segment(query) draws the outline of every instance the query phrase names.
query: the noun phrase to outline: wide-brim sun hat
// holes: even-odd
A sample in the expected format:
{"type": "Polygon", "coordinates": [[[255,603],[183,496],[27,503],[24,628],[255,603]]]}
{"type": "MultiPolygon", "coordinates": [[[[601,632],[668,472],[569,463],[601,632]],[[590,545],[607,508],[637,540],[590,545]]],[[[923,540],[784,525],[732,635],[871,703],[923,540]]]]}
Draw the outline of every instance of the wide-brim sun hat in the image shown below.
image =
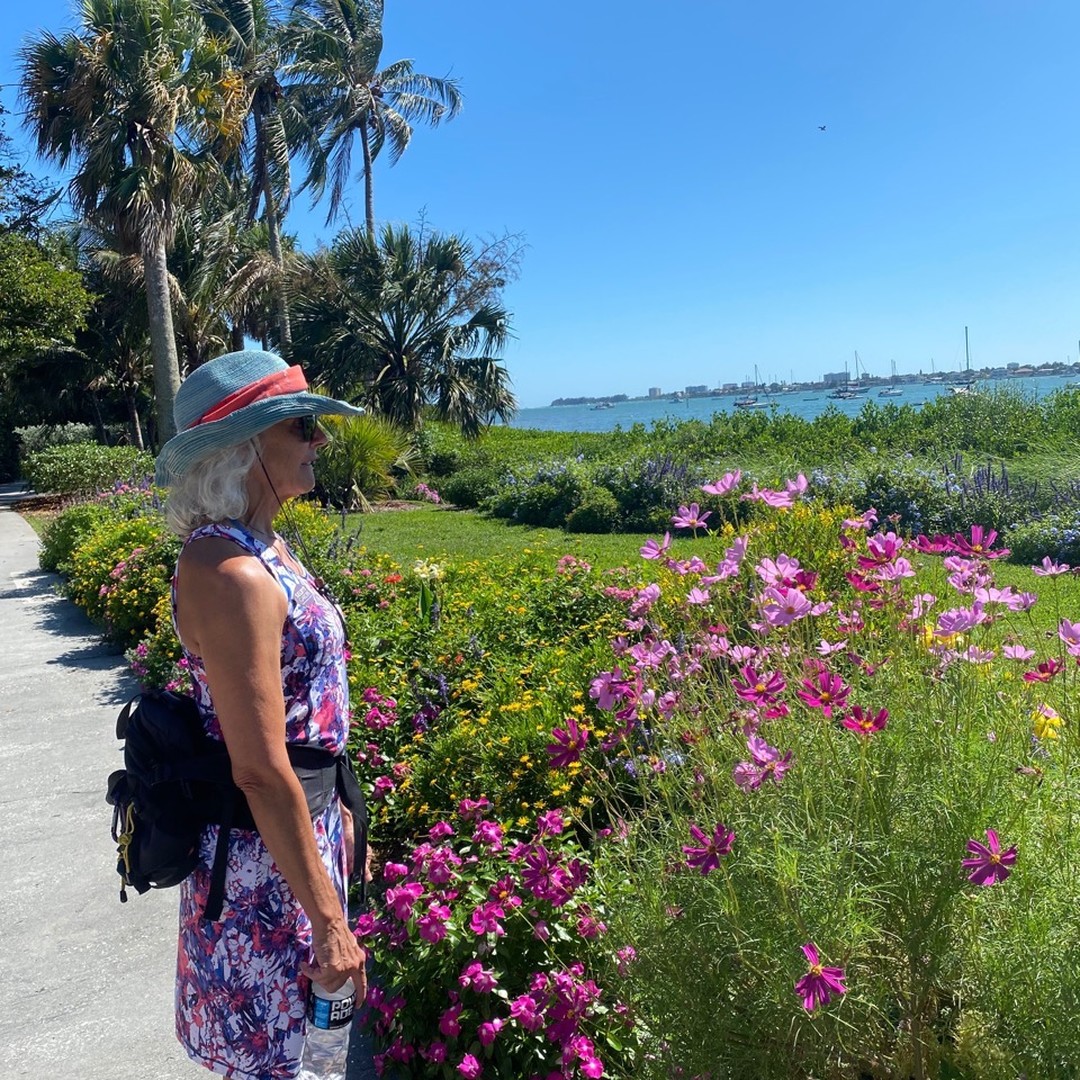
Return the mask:
{"type": "Polygon", "coordinates": [[[307,414],[352,416],[364,414],[363,408],[310,391],[300,366],[290,366],[276,354],[259,350],[244,350],[221,355],[198,368],[179,385],[174,404],[174,420],[178,433],[163,445],[156,460],[156,483],[166,486],[182,478],[195,463],[213,453],[251,438],[280,421],[307,414]]]}

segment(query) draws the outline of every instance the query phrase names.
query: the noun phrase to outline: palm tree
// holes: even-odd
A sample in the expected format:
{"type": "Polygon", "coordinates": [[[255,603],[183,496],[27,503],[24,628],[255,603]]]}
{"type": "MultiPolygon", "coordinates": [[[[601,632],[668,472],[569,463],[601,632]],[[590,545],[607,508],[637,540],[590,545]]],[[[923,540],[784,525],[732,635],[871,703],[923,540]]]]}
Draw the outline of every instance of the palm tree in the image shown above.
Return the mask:
{"type": "Polygon", "coordinates": [[[490,248],[476,254],[463,238],[387,226],[377,240],[359,229],[345,230],[330,250],[304,260],[305,288],[296,288],[295,331],[297,347],[303,349],[312,378],[334,394],[362,398],[372,410],[411,430],[421,427],[426,410],[457,425],[472,438],[496,417],[508,421],[517,409],[507,371],[497,358],[510,334],[510,317],[490,288],[479,287],[478,277],[490,274],[490,248]]]}
{"type": "Polygon", "coordinates": [[[271,257],[279,272],[274,291],[279,351],[287,357],[291,350],[291,333],[281,228],[291,197],[290,152],[286,118],[287,103],[279,76],[282,64],[280,43],[281,29],[269,0],[197,0],[210,30],[227,42],[231,65],[243,80],[247,105],[244,136],[235,163],[242,169],[234,179],[247,189],[247,225],[253,224],[261,203],[271,257]]]}
{"type": "Polygon", "coordinates": [[[169,295],[167,259],[178,207],[194,200],[216,163],[202,148],[210,144],[209,132],[240,135],[235,115],[242,98],[239,80],[229,78],[224,48],[210,33],[190,0],[82,0],[79,28],[58,37],[46,31],[22,49],[21,95],[27,108],[26,123],[36,137],[38,153],[63,167],[74,166],[68,197],[77,213],[116,232],[124,255],[138,253],[142,259],[150,332],[159,438],[166,438],[174,432],[172,408],[180,374],[169,295]]]}
{"type": "Polygon", "coordinates": [[[378,66],[382,48],[382,0],[298,0],[285,34],[291,59],[288,68],[291,80],[288,90],[308,126],[308,138],[301,151],[310,165],[305,183],[320,200],[330,179],[328,223],[338,216],[350,177],[354,140],[359,142],[363,160],[366,231],[371,238],[375,235],[372,164],[388,140],[392,165],[398,161],[410,142],[415,121],[437,126],[443,118],[453,119],[460,110],[462,101],[457,80],[429,76],[414,71],[412,60],[400,60],[379,71],[378,66]]]}

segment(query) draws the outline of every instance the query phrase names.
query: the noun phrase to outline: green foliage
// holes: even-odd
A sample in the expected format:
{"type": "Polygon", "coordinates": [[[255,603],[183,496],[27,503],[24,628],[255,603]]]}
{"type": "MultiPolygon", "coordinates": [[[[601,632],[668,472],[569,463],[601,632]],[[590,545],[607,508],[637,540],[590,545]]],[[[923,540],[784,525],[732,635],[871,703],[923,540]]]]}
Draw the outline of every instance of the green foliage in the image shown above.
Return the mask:
{"type": "Polygon", "coordinates": [[[373,500],[384,498],[393,491],[398,476],[411,473],[415,454],[408,434],[383,417],[365,415],[361,416],[325,416],[321,421],[332,441],[321,450],[315,466],[317,481],[328,502],[334,507],[348,511],[365,507],[373,500]]]}
{"type": "Polygon", "coordinates": [[[1050,514],[1036,520],[1022,524],[1008,531],[1008,541],[1011,561],[1027,565],[1036,565],[1045,557],[1074,566],[1080,566],[1080,513],[1075,511],[1069,514],[1050,514]]]}
{"type": "Polygon", "coordinates": [[[77,330],[82,326],[91,301],[78,272],[60,264],[55,252],[47,251],[34,241],[12,233],[0,232],[0,361],[44,351],[72,341],[77,330]]]}
{"type": "Polygon", "coordinates": [[[156,608],[168,585],[179,549],[179,541],[165,530],[163,521],[144,516],[105,524],[83,540],[70,556],[70,572],[66,582],[66,594],[95,621],[102,624],[109,639],[124,645],[132,645],[157,626],[156,608]]]}
{"type": "Polygon", "coordinates": [[[41,539],[41,547],[39,551],[39,564],[42,570],[68,572],[72,553],[90,536],[103,525],[115,521],[117,516],[113,508],[103,502],[83,502],[66,509],[45,526],[41,539]]]}
{"type": "Polygon", "coordinates": [[[30,454],[38,452],[52,446],[95,443],[96,430],[89,424],[71,422],[57,425],[38,425],[16,428],[15,433],[19,442],[20,456],[24,458],[30,454]]]}
{"type": "Polygon", "coordinates": [[[109,490],[126,483],[140,484],[153,475],[154,463],[152,455],[128,446],[108,447],[88,443],[53,447],[28,455],[23,464],[24,478],[36,492],[70,495],[86,495],[109,490]]]}
{"type": "Polygon", "coordinates": [[[618,500],[605,487],[593,486],[583,490],[580,503],[566,516],[565,527],[568,532],[601,533],[616,532],[620,524],[621,512],[618,500]]]}

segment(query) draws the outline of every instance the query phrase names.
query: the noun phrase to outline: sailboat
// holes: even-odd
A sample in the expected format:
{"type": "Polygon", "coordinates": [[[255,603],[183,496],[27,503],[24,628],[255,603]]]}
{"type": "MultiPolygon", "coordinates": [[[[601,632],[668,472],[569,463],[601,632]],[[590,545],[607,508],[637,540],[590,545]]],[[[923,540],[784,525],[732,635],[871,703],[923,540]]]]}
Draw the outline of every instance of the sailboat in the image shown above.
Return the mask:
{"type": "Polygon", "coordinates": [[[975,385],[976,381],[975,377],[971,374],[968,331],[968,327],[965,326],[965,373],[964,378],[950,385],[949,389],[954,395],[967,394],[971,392],[975,385]]]}
{"type": "MultiPolygon", "coordinates": [[[[756,394],[748,394],[735,399],[733,402],[734,407],[742,409],[764,408],[768,408],[768,403],[760,401],[756,394]]],[[[754,385],[755,389],[760,389],[762,385],[760,382],[757,365],[755,365],[754,372],[754,385]]]]}
{"type": "Polygon", "coordinates": [[[897,377],[895,360],[891,360],[891,385],[881,389],[877,392],[879,397],[897,397],[903,395],[903,391],[896,385],[897,377]]]}

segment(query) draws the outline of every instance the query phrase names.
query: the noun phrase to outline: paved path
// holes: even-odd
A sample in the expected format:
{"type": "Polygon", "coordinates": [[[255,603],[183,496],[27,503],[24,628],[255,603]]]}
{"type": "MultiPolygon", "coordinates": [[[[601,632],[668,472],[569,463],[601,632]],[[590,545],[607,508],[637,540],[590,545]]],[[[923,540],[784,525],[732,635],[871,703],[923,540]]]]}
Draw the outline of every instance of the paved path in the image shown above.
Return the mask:
{"type": "MultiPolygon", "coordinates": [[[[36,533],[11,507],[19,492],[18,485],[0,485],[0,838],[0,1076],[7,1080],[191,1080],[213,1075],[189,1061],[173,1034],[172,1006],[177,914],[176,890],[151,891],[119,905],[114,846],[109,833],[111,810],[104,801],[106,775],[121,764],[114,723],[121,706],[137,689],[122,660],[75,606],[57,596],[57,577],[38,570],[36,533]]],[[[349,1080],[371,1077],[370,1057],[354,1038],[349,1080]]]]}

